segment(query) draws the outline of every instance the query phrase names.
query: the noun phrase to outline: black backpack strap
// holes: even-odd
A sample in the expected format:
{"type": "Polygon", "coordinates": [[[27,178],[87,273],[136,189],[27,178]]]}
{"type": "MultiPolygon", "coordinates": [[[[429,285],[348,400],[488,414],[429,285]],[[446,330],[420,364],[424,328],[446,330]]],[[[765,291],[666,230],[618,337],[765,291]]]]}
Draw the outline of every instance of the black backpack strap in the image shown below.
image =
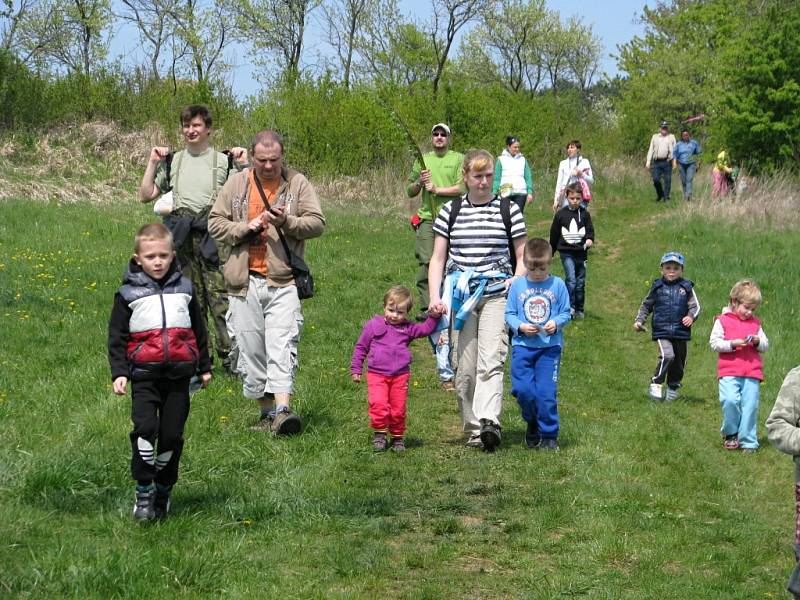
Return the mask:
{"type": "Polygon", "coordinates": [[[169,151],[164,158],[167,189],[167,191],[172,191],[171,177],[172,159],[173,161],[174,153],[169,151]]]}
{"type": "Polygon", "coordinates": [[[451,201],[451,205],[448,222],[448,237],[451,232],[461,208],[462,202],[462,197],[458,196],[451,201]]]}
{"type": "Polygon", "coordinates": [[[512,268],[512,276],[516,271],[516,265],[517,261],[514,246],[513,239],[511,235],[512,225],[510,211],[510,204],[511,200],[507,197],[503,198],[500,198],[500,210],[503,222],[505,227],[509,250],[511,266],[512,268]]]}

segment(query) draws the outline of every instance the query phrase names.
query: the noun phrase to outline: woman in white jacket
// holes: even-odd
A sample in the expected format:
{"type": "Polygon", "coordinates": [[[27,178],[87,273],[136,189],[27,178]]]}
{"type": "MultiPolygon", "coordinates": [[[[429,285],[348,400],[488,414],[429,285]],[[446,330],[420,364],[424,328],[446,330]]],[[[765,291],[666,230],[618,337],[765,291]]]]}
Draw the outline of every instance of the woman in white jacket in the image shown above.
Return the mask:
{"type": "Polygon", "coordinates": [[[495,169],[492,192],[502,197],[507,197],[518,205],[521,212],[524,212],[525,206],[533,200],[533,182],[531,170],[527,161],[520,151],[520,143],[518,138],[514,136],[507,136],[506,141],[506,147],[495,163],[495,169]]]}
{"type": "MultiPolygon", "coordinates": [[[[566,147],[568,157],[561,162],[559,166],[554,198],[553,207],[554,212],[567,205],[565,189],[569,184],[583,181],[587,187],[594,183],[594,178],[591,166],[588,160],[580,155],[581,145],[580,140],[571,140],[566,147]]],[[[581,208],[586,208],[588,204],[588,200],[584,200],[581,204],[581,208]]]]}

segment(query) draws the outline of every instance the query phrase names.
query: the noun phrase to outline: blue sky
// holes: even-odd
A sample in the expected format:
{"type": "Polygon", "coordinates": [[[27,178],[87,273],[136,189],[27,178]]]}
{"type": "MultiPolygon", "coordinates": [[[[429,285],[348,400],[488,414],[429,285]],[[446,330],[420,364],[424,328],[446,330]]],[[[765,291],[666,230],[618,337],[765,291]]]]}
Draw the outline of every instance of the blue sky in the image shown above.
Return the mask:
{"type": "MultiPolygon", "coordinates": [[[[617,45],[628,41],[635,35],[640,35],[643,31],[642,26],[636,22],[636,17],[641,15],[645,0],[615,0],[609,3],[598,0],[588,2],[572,0],[546,0],[546,5],[552,10],[559,12],[564,23],[573,15],[581,17],[586,24],[592,25],[594,32],[601,40],[604,46],[601,71],[613,76],[617,72],[615,60],[609,55],[615,54],[617,45]]],[[[239,97],[243,97],[256,93],[261,87],[254,81],[248,58],[240,50],[239,57],[234,61],[237,65],[226,77],[239,97]]],[[[112,45],[112,54],[127,54],[131,57],[136,55],[137,37],[132,29],[124,27],[118,31],[112,45]]],[[[319,26],[315,20],[307,31],[304,53],[306,63],[313,62],[318,55],[327,51],[320,40],[319,26]]],[[[418,21],[430,13],[430,0],[401,0],[401,7],[405,9],[408,15],[418,21]]],[[[320,12],[314,18],[319,18],[320,12]]]]}

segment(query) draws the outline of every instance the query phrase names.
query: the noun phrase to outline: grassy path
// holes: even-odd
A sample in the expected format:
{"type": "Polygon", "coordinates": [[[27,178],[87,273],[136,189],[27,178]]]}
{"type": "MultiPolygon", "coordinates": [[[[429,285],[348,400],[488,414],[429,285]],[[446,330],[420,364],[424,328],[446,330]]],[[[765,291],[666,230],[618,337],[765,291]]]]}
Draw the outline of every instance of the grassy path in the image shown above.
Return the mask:
{"type": "MultiPolygon", "coordinates": [[[[510,397],[505,404],[503,449],[492,456],[462,448],[454,397],[438,389],[432,358],[423,342],[416,342],[409,419],[409,450],[402,456],[370,452],[364,392],[348,380],[349,356],[362,322],[380,309],[382,293],[391,283],[413,283],[412,234],[404,217],[368,215],[357,208],[329,210],[329,233],[310,245],[310,260],[320,289],[307,305],[297,398],[308,427],[301,437],[275,440],[246,431],[255,414],[232,380],[219,376],[208,390],[195,396],[187,430],[187,447],[170,520],[151,527],[135,527],[129,519],[132,491],[128,475],[128,400],[112,396],[105,357],[106,320],[136,225],[151,218],[142,207],[47,206],[16,201],[0,203],[0,536],[0,596],[34,598],[230,597],[235,598],[594,598],[622,599],[779,598],[791,564],[791,461],[767,446],[753,456],[723,452],[718,437],[719,418],[713,354],[706,346],[712,320],[735,279],[750,274],[761,282],[767,302],[760,313],[772,346],[762,398],[762,424],[785,372],[798,360],[793,301],[798,272],[792,256],[799,236],[733,228],[683,218],[680,207],[654,205],[639,181],[624,180],[598,188],[593,213],[599,242],[591,257],[587,289],[587,318],[568,327],[560,387],[563,451],[557,455],[528,452],[522,445],[523,424],[510,397]],[[696,281],[704,312],[690,348],[684,398],[672,404],[654,404],[644,397],[656,351],[649,337],[632,332],[631,321],[665,250],[674,247],[687,254],[687,276],[696,281]]],[[[549,227],[550,211],[538,204],[528,208],[529,233],[543,236],[549,227]]]]}

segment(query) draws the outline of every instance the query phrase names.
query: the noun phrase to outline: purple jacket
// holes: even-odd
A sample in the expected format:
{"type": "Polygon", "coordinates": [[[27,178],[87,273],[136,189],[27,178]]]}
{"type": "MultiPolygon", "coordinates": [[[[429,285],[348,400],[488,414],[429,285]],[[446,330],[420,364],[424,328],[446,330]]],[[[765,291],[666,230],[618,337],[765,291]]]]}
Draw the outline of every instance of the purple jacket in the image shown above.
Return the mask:
{"type": "Polygon", "coordinates": [[[424,337],[432,334],[435,330],[439,320],[429,316],[422,324],[414,324],[407,322],[397,326],[388,324],[383,315],[376,315],[366,323],[354,349],[351,362],[351,373],[361,374],[364,359],[367,358],[367,370],[372,373],[391,376],[409,372],[412,356],[408,346],[413,339],[424,337]]]}

